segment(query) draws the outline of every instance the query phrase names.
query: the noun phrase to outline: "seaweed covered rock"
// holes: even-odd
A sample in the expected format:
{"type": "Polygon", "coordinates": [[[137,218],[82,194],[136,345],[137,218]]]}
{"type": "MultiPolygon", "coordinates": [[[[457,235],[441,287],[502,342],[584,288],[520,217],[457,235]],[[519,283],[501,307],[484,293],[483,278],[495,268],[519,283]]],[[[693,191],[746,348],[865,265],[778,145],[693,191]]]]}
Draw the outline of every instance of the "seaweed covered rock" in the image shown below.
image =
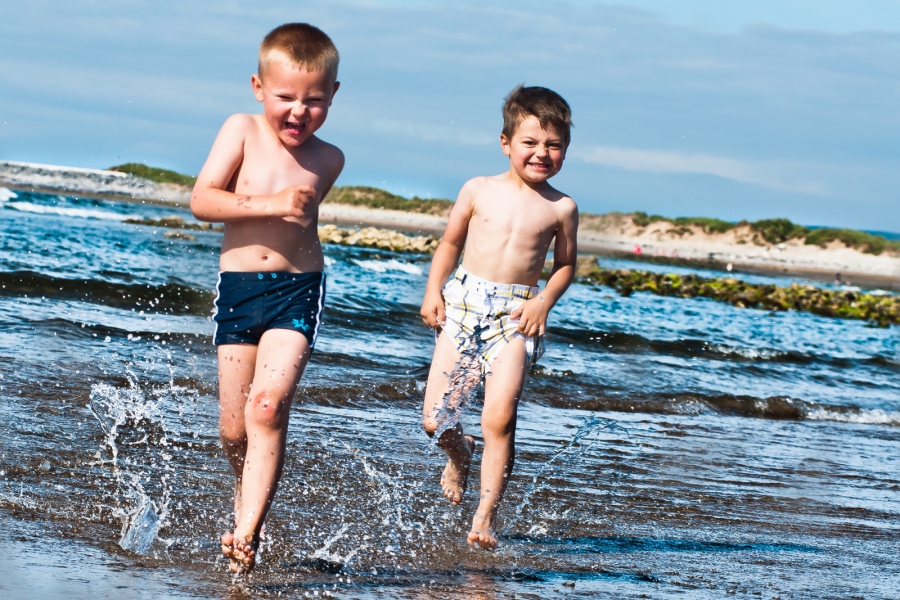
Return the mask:
{"type": "Polygon", "coordinates": [[[865,320],[874,326],[883,327],[900,324],[900,296],[886,295],[849,291],[823,289],[808,285],[793,284],[787,288],[768,284],[753,284],[736,278],[704,278],[694,274],[680,275],[621,269],[615,270],[601,268],[595,264],[590,267],[584,263],[577,269],[576,280],[584,284],[610,287],[626,297],[637,291],[653,293],[658,295],[690,298],[699,296],[729,303],[740,308],[755,308],[771,311],[795,310],[808,312],[826,317],[865,320]]]}

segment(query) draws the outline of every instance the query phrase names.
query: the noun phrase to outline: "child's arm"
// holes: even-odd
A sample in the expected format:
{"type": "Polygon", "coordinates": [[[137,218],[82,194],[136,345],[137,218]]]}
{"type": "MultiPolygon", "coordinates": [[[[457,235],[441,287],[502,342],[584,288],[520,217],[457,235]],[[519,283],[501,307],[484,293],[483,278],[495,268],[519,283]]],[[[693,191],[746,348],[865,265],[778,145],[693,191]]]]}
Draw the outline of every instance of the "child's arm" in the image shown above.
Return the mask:
{"type": "Polygon", "coordinates": [[[430,328],[441,328],[445,322],[445,312],[441,289],[444,283],[457,266],[467,237],[468,225],[474,211],[474,195],[471,189],[471,185],[467,183],[462,189],[451,211],[445,231],[440,243],[433,256],[420,313],[421,317],[430,328]]]}
{"type": "Polygon", "coordinates": [[[317,198],[315,190],[309,186],[292,186],[272,195],[258,195],[236,194],[228,190],[232,179],[243,159],[244,143],[248,129],[253,126],[252,117],[245,115],[234,115],[225,122],[216,138],[206,162],[201,170],[191,196],[190,207],[194,216],[201,221],[220,222],[236,221],[256,217],[284,217],[289,216],[302,219],[310,202],[315,202],[317,198]]]}
{"type": "Polygon", "coordinates": [[[553,268],[544,289],[511,313],[510,318],[519,320],[517,331],[528,337],[544,335],[549,312],[555,305],[570,285],[574,277],[577,254],[577,240],[578,214],[573,202],[572,210],[565,215],[555,236],[553,268]]]}

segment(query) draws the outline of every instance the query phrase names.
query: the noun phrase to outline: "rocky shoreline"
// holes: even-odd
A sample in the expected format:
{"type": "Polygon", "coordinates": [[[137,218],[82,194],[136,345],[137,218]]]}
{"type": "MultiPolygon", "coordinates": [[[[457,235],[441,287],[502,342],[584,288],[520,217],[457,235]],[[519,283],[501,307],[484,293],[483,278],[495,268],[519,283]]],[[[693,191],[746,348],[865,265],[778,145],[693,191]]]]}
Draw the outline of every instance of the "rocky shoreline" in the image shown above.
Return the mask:
{"type": "MultiPolygon", "coordinates": [[[[726,232],[707,231],[701,226],[680,224],[662,220],[644,223],[631,216],[612,213],[606,215],[583,215],[578,240],[579,252],[697,268],[707,268],[749,273],[792,276],[829,282],[839,275],[843,281],[867,287],[900,290],[900,257],[893,251],[876,255],[833,241],[822,246],[795,240],[772,243],[738,225],[726,232]]],[[[0,185],[18,189],[186,207],[189,203],[190,189],[183,186],[160,184],[120,172],[72,168],[0,160],[0,185]]],[[[319,223],[363,229],[372,226],[424,237],[439,236],[447,223],[443,215],[334,203],[331,195],[320,206],[319,223]]],[[[388,233],[378,233],[379,245],[372,238],[367,242],[376,247],[417,247],[413,241],[397,246],[388,233]]],[[[363,238],[346,234],[339,238],[359,240],[363,238]]],[[[170,233],[169,237],[190,235],[170,233]]]]}
{"type": "Polygon", "coordinates": [[[587,285],[613,288],[622,296],[627,297],[636,292],[645,292],[663,296],[686,298],[702,297],[728,303],[739,308],[753,308],[776,312],[790,310],[802,311],[833,318],[864,320],[877,327],[887,327],[900,324],[900,296],[870,293],[850,290],[829,290],[807,285],[793,284],[787,287],[764,284],[753,284],[736,278],[704,278],[693,274],[681,275],[632,270],[612,270],[599,267],[593,259],[586,257],[579,260],[576,281],[587,285]]]}
{"type": "MultiPolygon", "coordinates": [[[[357,229],[340,228],[332,224],[327,224],[318,227],[318,235],[320,242],[342,245],[366,247],[401,253],[432,254],[440,242],[438,237],[424,235],[407,235],[392,229],[383,229],[372,227],[357,229]]],[[[167,238],[196,241],[196,237],[187,232],[191,231],[211,231],[220,232],[224,230],[224,226],[207,223],[196,223],[188,222],[177,216],[170,216],[159,219],[127,219],[125,223],[146,226],[173,229],[163,235],[167,238]]]]}

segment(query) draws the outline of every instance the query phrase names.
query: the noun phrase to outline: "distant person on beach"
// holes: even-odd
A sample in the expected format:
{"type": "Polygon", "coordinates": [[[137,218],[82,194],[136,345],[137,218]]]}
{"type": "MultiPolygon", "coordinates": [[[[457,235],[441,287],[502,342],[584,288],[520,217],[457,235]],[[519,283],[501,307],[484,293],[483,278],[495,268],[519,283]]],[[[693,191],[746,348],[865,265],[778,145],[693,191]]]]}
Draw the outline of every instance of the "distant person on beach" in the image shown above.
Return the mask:
{"type": "Polygon", "coordinates": [[[434,255],[420,314],[425,323],[439,332],[425,394],[422,425],[430,436],[438,435],[437,445],[450,456],[440,480],[444,495],[455,505],[462,501],[476,445],[473,437],[465,435],[458,419],[458,408],[484,376],[485,394],[481,423],[484,446],[481,468],[480,501],[467,539],[470,545],[493,550],[498,543],[492,526],[513,466],[517,407],[527,371],[543,353],[543,339],[549,312],[570,285],[575,272],[578,213],[575,201],[547,183],[561,169],[570,140],[571,112],[564,98],[547,88],[518,86],[505,100],[500,146],[509,160],[509,171],[496,176],[471,178],[462,188],[450,214],[444,235],[434,255]],[[552,241],[553,245],[553,269],[543,291],[537,287],[552,241]],[[464,248],[463,264],[456,268],[464,248]]]}
{"type": "Polygon", "coordinates": [[[268,33],[260,46],[258,73],[250,77],[253,93],[262,106],[262,115],[235,114],[226,120],[198,177],[191,199],[191,211],[199,220],[225,223],[217,288],[214,342],[218,348],[221,444],[235,474],[235,530],[222,536],[222,550],[235,572],[253,569],[263,524],[274,497],[282,471],[292,397],[311,354],[321,322],[325,291],[324,259],[317,233],[318,206],[335,182],[344,165],[343,152],[313,135],[324,123],[337,88],[338,52],[327,34],[308,24],[285,24],[268,33]]]}

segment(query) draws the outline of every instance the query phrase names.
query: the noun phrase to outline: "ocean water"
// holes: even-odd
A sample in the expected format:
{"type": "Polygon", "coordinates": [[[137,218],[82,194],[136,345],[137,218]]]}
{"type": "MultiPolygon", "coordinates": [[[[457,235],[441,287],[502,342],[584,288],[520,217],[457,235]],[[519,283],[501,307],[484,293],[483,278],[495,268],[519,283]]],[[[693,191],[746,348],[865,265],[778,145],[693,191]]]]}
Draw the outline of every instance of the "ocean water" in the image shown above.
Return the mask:
{"type": "MultiPolygon", "coordinates": [[[[419,427],[419,409],[434,341],[416,315],[430,264],[427,258],[327,245],[328,300],[319,342],[294,401],[284,478],[269,519],[259,567],[250,577],[232,577],[220,555],[218,538],[229,525],[231,475],[217,439],[216,367],[210,319],[220,234],[195,231],[196,241],[165,238],[166,230],[123,223],[127,217],[190,216],[177,209],[0,190],[0,538],[10,558],[0,561],[0,595],[13,598],[248,598],[315,597],[368,598],[900,598],[900,331],[802,314],[739,309],[704,299],[665,298],[639,293],[624,299],[608,289],[574,285],[551,315],[547,353],[527,383],[520,409],[515,472],[497,522],[502,544],[495,552],[472,551],[464,541],[479,492],[477,467],[462,507],[449,506],[437,485],[444,460],[419,427]]],[[[478,397],[461,418],[478,440],[478,397]]]]}

